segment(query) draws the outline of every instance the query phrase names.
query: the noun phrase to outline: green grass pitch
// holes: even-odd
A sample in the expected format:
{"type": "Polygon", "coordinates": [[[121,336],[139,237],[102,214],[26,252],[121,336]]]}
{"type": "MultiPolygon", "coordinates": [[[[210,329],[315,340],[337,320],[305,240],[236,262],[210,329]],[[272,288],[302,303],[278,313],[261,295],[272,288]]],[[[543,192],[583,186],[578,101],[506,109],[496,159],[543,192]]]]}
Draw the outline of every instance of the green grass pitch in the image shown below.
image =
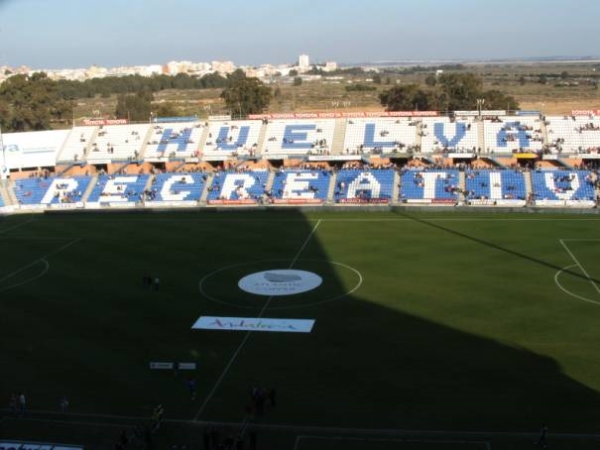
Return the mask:
{"type": "Polygon", "coordinates": [[[600,219],[595,215],[543,214],[498,214],[463,212],[313,212],[285,211],[18,215],[0,220],[0,341],[0,399],[22,390],[28,396],[27,414],[17,419],[7,408],[0,410],[0,439],[81,444],[90,449],[109,448],[123,430],[148,421],[156,404],[164,404],[166,422],[156,435],[158,449],[175,442],[200,444],[208,423],[218,423],[222,433],[237,433],[245,420],[247,428],[259,430],[260,448],[300,450],[333,449],[488,449],[531,448],[541,423],[548,423],[553,448],[584,448],[595,445],[600,419],[600,219]],[[318,289],[296,295],[271,297],[245,293],[236,283],[249,273],[288,268],[310,271],[324,278],[318,289]],[[190,327],[201,316],[250,317],[316,320],[312,333],[284,333],[196,330],[190,327]],[[277,389],[277,405],[259,416],[247,414],[249,391],[256,386],[277,389]],[[195,361],[197,371],[149,370],[151,361],[195,361]],[[158,293],[141,283],[144,274],[161,277],[158,293]],[[63,395],[70,399],[69,414],[59,413],[58,402],[63,395]],[[197,381],[197,398],[192,401],[186,382],[191,377],[197,381]]]}

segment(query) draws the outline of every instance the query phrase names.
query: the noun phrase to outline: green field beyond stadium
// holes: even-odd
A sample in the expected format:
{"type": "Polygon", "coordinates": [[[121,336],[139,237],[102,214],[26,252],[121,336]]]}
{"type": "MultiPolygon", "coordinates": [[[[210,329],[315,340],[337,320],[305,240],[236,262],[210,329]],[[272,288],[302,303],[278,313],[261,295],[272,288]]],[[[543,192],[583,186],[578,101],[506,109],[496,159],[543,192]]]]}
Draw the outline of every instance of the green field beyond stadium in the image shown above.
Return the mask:
{"type": "Polygon", "coordinates": [[[531,448],[542,423],[548,423],[551,449],[596,448],[600,431],[600,218],[596,215],[540,214],[374,212],[303,212],[287,211],[14,215],[0,220],[0,297],[2,400],[22,390],[27,396],[27,412],[18,418],[6,407],[0,417],[0,439],[85,445],[86,449],[112,448],[121,432],[149,422],[156,404],[163,404],[165,422],[155,436],[158,449],[186,443],[200,447],[212,423],[221,435],[242,433],[248,446],[248,432],[256,432],[259,449],[329,450],[486,450],[531,448]],[[218,318],[220,324],[243,320],[241,330],[191,329],[200,317],[218,318]],[[277,392],[276,405],[257,408],[250,395],[256,388],[277,392]],[[196,364],[196,370],[150,370],[150,362],[187,362],[196,364]],[[314,321],[308,332],[290,332],[288,321],[314,321]],[[255,274],[266,279],[248,278],[262,294],[239,288],[240,279],[255,274]],[[143,284],[143,276],[161,279],[159,289],[143,284]],[[70,399],[68,414],[58,411],[61,397],[70,399]],[[313,284],[302,292],[306,272],[313,284]],[[189,388],[192,378],[196,384],[195,400],[189,388]]]}

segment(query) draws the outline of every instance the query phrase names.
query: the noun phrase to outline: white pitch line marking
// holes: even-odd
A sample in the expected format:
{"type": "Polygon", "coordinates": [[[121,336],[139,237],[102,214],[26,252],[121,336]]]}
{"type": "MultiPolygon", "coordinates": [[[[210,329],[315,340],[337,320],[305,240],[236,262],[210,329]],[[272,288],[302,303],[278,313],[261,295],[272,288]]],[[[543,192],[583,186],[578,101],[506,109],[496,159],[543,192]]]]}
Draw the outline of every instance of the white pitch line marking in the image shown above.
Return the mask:
{"type": "MultiPolygon", "coordinates": [[[[486,439],[500,437],[531,439],[539,437],[539,432],[467,430],[422,430],[375,428],[356,428],[317,426],[294,424],[265,424],[255,423],[250,426],[258,430],[267,430],[290,431],[300,433],[325,433],[346,434],[373,436],[426,436],[430,438],[441,436],[448,438],[462,439],[466,436],[473,439],[486,439]]],[[[232,428],[242,426],[244,422],[196,421],[185,419],[170,419],[166,418],[165,423],[173,423],[203,426],[211,425],[232,428]]],[[[105,414],[74,413],[70,412],[66,416],[84,418],[101,418],[128,421],[148,420],[148,416],[125,416],[105,414]]],[[[563,439],[600,439],[600,433],[580,433],[558,432],[551,435],[563,439]]],[[[28,410],[32,414],[45,414],[51,416],[65,416],[65,413],[48,410],[28,410]]],[[[0,408],[0,412],[9,413],[9,408],[0,408]]],[[[39,418],[40,421],[47,420],[56,420],[39,418]]],[[[4,420],[13,420],[9,416],[4,420]]]]}
{"type": "Polygon", "coordinates": [[[77,238],[68,242],[68,243],[51,252],[48,253],[26,265],[6,275],[0,279],[0,283],[1,283],[10,278],[26,270],[39,262],[44,261],[48,258],[63,251],[67,248],[81,240],[81,238],[77,238]]]}
{"type": "Polygon", "coordinates": [[[588,273],[583,266],[571,251],[563,239],[560,239],[559,241],[576,264],[589,281],[594,287],[599,294],[600,294],[600,289],[598,285],[594,282],[592,278],[588,273]]]}
{"type": "Polygon", "coordinates": [[[559,280],[560,275],[567,271],[571,270],[572,268],[579,267],[577,264],[573,264],[562,269],[558,271],[555,275],[554,279],[555,283],[564,293],[582,301],[600,306],[600,302],[590,299],[581,296],[574,293],[563,287],[559,280]]]}
{"type": "Polygon", "coordinates": [[[0,230],[0,234],[4,234],[5,233],[13,230],[30,223],[33,221],[33,215],[30,215],[28,219],[9,228],[0,230]]]}
{"type": "MultiPolygon", "coordinates": [[[[227,364],[217,381],[207,396],[192,420],[197,421],[217,390],[248,340],[252,333],[252,330],[249,330],[227,364]]],[[[298,252],[296,254],[289,267],[291,269],[301,253],[303,251],[321,223],[320,219],[315,225],[298,252]]],[[[267,309],[274,296],[270,296],[258,314],[258,318],[261,318],[267,309]]]]}
{"type": "MultiPolygon", "coordinates": [[[[49,262],[44,259],[40,261],[45,264],[44,265],[44,269],[37,275],[33,277],[12,285],[0,287],[0,292],[3,292],[10,289],[16,288],[34,281],[44,276],[49,270],[50,266],[49,262]]],[[[0,284],[2,281],[4,280],[0,280],[0,284]]]]}

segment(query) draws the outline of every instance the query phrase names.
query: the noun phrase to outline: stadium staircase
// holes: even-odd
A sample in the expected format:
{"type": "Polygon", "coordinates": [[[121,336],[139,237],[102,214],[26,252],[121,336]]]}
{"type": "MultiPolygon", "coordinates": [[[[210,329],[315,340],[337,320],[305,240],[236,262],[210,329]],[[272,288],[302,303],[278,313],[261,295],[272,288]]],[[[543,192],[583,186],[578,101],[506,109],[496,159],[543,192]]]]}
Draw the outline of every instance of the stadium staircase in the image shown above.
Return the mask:
{"type": "Polygon", "coordinates": [[[90,154],[92,148],[92,144],[95,143],[99,133],[99,129],[100,128],[96,127],[93,132],[89,139],[87,141],[84,150],[84,155],[79,159],[87,160],[87,158],[90,154]]]}
{"type": "MultiPolygon", "coordinates": [[[[205,184],[204,188],[199,200],[199,204],[206,205],[209,192],[209,188],[212,184],[213,179],[215,175],[211,173],[208,177],[205,184]]],[[[208,127],[205,128],[208,129],[208,127]]]]}
{"type": "Polygon", "coordinates": [[[8,180],[3,180],[1,181],[0,182],[0,197],[2,200],[2,204],[7,205],[12,204],[12,200],[9,194],[9,189],[7,189],[8,184],[8,180]]]}
{"type": "Polygon", "coordinates": [[[525,198],[528,199],[530,198],[533,191],[533,189],[532,176],[530,171],[528,171],[523,173],[524,176],[523,176],[525,184],[525,198]]]}
{"type": "Polygon", "coordinates": [[[8,204],[17,205],[19,204],[15,191],[15,181],[13,180],[8,180],[8,183],[5,185],[6,189],[7,194],[8,192],[8,197],[10,201],[8,204]]]}
{"type": "Polygon", "coordinates": [[[415,133],[416,133],[415,144],[421,154],[425,152],[429,153],[433,150],[431,149],[424,150],[422,147],[422,134],[424,130],[423,123],[419,122],[416,128],[415,133]]]}
{"type": "Polygon", "coordinates": [[[548,144],[550,141],[548,137],[548,130],[545,119],[539,121],[540,123],[540,129],[542,137],[542,143],[544,144],[548,144]]]}
{"type": "Polygon", "coordinates": [[[266,191],[271,191],[272,189],[275,177],[275,173],[274,171],[270,171],[268,176],[265,188],[266,191]]]}
{"type": "Polygon", "coordinates": [[[346,130],[347,123],[347,119],[336,119],[335,127],[331,145],[331,154],[342,154],[344,151],[344,146],[346,130]]]}
{"type": "Polygon", "coordinates": [[[91,180],[86,190],[83,195],[81,200],[84,204],[87,200],[91,194],[98,182],[98,175],[94,175],[91,180]]]}
{"type": "Polygon", "coordinates": [[[458,199],[459,204],[464,204],[466,199],[464,194],[466,190],[466,176],[464,171],[460,171],[459,174],[459,181],[458,185],[460,189],[458,199]]]}
{"type": "MultiPolygon", "coordinates": [[[[75,131],[74,130],[74,126],[72,126],[67,136],[56,154],[56,159],[57,163],[61,160],[60,155],[62,155],[62,153],[65,147],[67,142],[70,140],[71,136],[75,131]]],[[[84,154],[87,153],[87,147],[84,151],[84,154]]]]}
{"type": "Polygon", "coordinates": [[[331,203],[335,203],[335,189],[336,185],[337,175],[336,173],[332,173],[329,184],[328,191],[326,199],[326,203],[331,204],[331,203]]]}
{"type": "Polygon", "coordinates": [[[391,203],[394,203],[399,202],[400,196],[400,187],[401,179],[399,173],[395,171],[394,173],[393,184],[392,196],[391,203]]]}
{"type": "Polygon", "coordinates": [[[151,142],[152,136],[153,138],[154,128],[150,126],[147,131],[141,146],[139,153],[138,160],[143,162],[145,158],[145,153],[148,147],[148,143],[151,142]]]}
{"type": "Polygon", "coordinates": [[[151,190],[155,180],[156,176],[152,174],[152,175],[149,176],[146,184],[144,187],[144,191],[148,191],[151,190]]]}
{"type": "Polygon", "coordinates": [[[260,157],[262,153],[262,149],[264,148],[264,144],[268,125],[267,123],[263,122],[263,123],[259,132],[257,142],[256,157],[260,157]]]}
{"type": "Polygon", "coordinates": [[[482,149],[482,152],[486,152],[487,153],[486,147],[485,136],[485,128],[483,120],[480,119],[478,123],[477,122],[478,128],[477,126],[478,136],[478,149],[482,149]]]}
{"type": "Polygon", "coordinates": [[[208,138],[209,133],[209,129],[208,122],[207,122],[203,129],[197,149],[201,152],[202,154],[201,149],[203,149],[208,138]]]}

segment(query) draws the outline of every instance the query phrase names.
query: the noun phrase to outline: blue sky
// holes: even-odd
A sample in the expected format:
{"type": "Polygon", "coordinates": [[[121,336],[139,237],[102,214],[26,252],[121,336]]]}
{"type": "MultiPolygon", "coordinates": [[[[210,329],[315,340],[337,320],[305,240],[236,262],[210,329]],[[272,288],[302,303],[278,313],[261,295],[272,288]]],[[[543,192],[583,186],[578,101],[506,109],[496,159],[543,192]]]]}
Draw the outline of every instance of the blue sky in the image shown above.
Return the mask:
{"type": "Polygon", "coordinates": [[[215,60],[231,60],[238,65],[294,63],[299,54],[307,53],[313,62],[336,61],[340,63],[379,61],[524,58],[530,57],[599,55],[598,22],[600,18],[600,1],[596,0],[331,0],[212,0],[0,0],[0,65],[18,66],[23,65],[38,69],[74,68],[87,67],[93,64],[104,66],[163,64],[172,60],[210,61],[215,60]]]}

